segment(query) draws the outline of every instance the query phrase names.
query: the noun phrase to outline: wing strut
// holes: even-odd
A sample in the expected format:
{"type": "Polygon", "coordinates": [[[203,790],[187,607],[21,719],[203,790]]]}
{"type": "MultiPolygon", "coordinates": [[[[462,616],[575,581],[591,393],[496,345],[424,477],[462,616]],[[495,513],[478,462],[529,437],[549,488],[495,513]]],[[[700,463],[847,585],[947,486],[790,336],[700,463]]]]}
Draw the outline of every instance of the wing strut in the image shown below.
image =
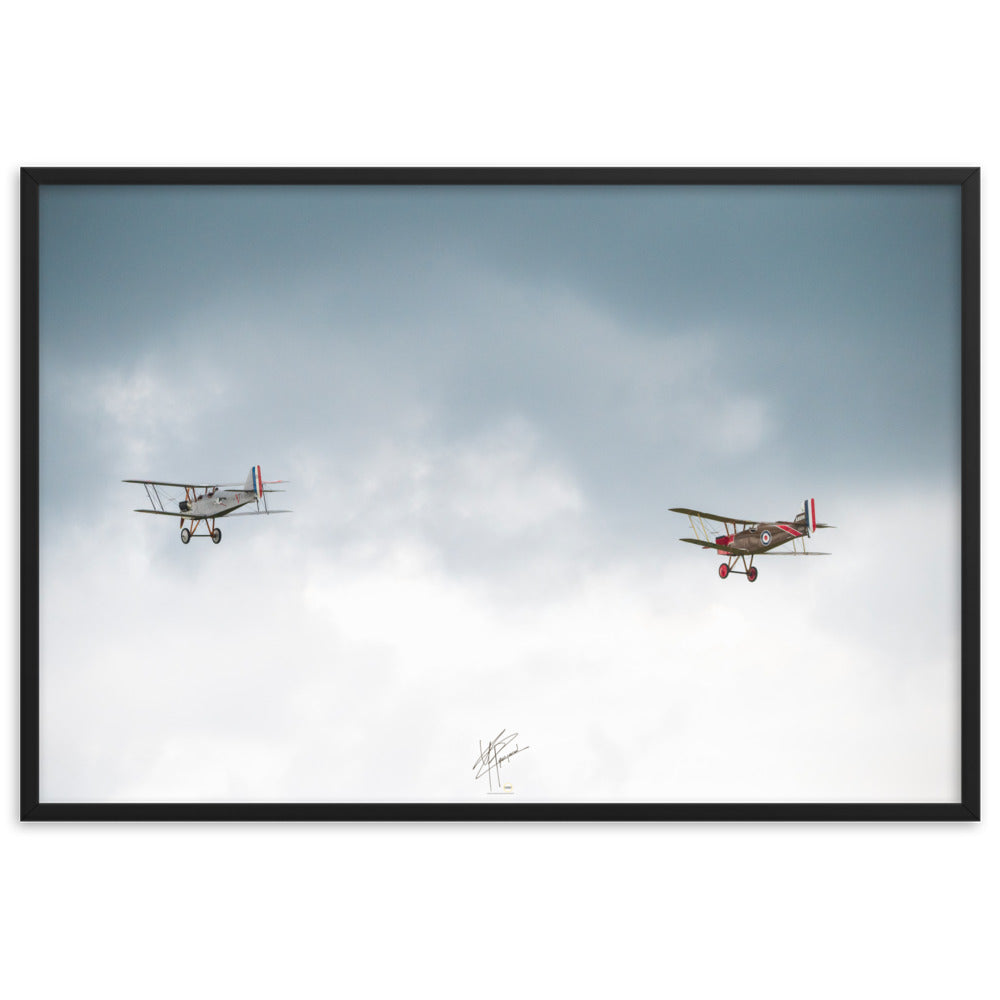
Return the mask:
{"type": "MultiPolygon", "coordinates": [[[[714,541],[714,535],[710,533],[704,522],[703,517],[699,512],[688,512],[689,522],[695,537],[710,542],[714,541]],[[694,519],[697,518],[697,526],[694,519]]],[[[730,532],[728,522],[722,522],[727,534],[731,533],[735,535],[735,524],[732,532],[730,532]]]]}
{"type": "Polygon", "coordinates": [[[165,510],[162,499],[159,495],[156,484],[150,483],[143,483],[152,507],[162,512],[165,510]]]}

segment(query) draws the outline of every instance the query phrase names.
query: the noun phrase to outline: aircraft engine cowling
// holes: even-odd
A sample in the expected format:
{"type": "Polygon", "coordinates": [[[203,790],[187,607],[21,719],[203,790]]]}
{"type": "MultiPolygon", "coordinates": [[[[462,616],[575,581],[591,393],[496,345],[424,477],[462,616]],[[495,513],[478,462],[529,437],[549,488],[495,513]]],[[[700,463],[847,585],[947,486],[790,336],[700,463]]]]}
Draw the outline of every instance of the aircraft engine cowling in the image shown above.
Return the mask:
{"type": "Polygon", "coordinates": [[[179,502],[179,510],[182,512],[188,512],[190,509],[190,504],[185,500],[179,502]]]}

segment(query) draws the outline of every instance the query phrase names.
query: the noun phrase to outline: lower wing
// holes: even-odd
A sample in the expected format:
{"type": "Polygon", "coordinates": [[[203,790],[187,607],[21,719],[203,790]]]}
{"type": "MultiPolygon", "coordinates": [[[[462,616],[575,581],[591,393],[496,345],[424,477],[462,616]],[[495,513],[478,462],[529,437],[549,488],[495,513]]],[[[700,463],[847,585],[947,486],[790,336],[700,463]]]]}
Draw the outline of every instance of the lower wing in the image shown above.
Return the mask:
{"type": "Polygon", "coordinates": [[[229,517],[248,516],[267,516],[271,514],[292,513],[292,510],[284,509],[279,510],[259,511],[248,511],[235,513],[227,516],[229,517]]]}
{"type": "Polygon", "coordinates": [[[187,512],[178,512],[149,509],[135,509],[134,512],[154,514],[192,520],[207,520],[225,517],[248,516],[264,516],[268,514],[291,513],[291,510],[252,511],[248,512],[231,513],[225,512],[206,515],[187,512]]]}
{"type": "Polygon", "coordinates": [[[711,549],[728,554],[737,555],[749,555],[750,551],[746,549],[731,546],[727,546],[705,541],[700,539],[682,538],[681,541],[700,546],[704,548],[711,549]]]}
{"type": "Polygon", "coordinates": [[[770,556],[813,556],[832,555],[828,552],[804,551],[782,552],[767,551],[757,553],[755,554],[761,556],[765,555],[770,556]]]}

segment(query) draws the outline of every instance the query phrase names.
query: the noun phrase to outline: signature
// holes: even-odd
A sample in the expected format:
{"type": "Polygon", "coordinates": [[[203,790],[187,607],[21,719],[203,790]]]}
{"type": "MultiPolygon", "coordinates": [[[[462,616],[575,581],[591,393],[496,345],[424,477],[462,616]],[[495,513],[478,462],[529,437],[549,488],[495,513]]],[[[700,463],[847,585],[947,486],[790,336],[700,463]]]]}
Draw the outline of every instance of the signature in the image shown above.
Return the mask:
{"type": "Polygon", "coordinates": [[[505,736],[505,728],[484,747],[480,739],[480,753],[472,769],[476,771],[475,779],[479,779],[485,774],[488,778],[491,791],[494,775],[499,789],[501,787],[500,774],[500,767],[512,757],[530,748],[526,746],[522,748],[515,743],[514,749],[503,752],[519,736],[516,732],[505,736]]]}

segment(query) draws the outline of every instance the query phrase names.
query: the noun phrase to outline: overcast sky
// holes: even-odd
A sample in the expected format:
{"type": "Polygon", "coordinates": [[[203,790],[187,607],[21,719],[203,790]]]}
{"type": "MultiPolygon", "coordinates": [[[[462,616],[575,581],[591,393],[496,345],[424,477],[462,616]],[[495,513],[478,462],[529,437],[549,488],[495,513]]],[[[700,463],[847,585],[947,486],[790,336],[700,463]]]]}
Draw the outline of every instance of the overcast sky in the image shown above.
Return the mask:
{"type": "Polygon", "coordinates": [[[480,743],[505,728],[531,747],[503,769],[518,801],[956,801],[959,797],[959,466],[960,208],[958,187],[45,188],[41,192],[42,801],[481,800],[486,790],[471,770],[480,743]],[[834,553],[826,559],[759,559],[759,580],[717,578],[718,557],[676,541],[691,529],[670,507],[687,505],[747,519],[792,518],[808,496],[837,531],[819,532],[813,546],[834,553]],[[267,479],[288,479],[289,516],[221,521],[223,543],[180,543],[174,521],[131,513],[147,498],[122,478],[238,482],[259,462],[267,479]]]}

